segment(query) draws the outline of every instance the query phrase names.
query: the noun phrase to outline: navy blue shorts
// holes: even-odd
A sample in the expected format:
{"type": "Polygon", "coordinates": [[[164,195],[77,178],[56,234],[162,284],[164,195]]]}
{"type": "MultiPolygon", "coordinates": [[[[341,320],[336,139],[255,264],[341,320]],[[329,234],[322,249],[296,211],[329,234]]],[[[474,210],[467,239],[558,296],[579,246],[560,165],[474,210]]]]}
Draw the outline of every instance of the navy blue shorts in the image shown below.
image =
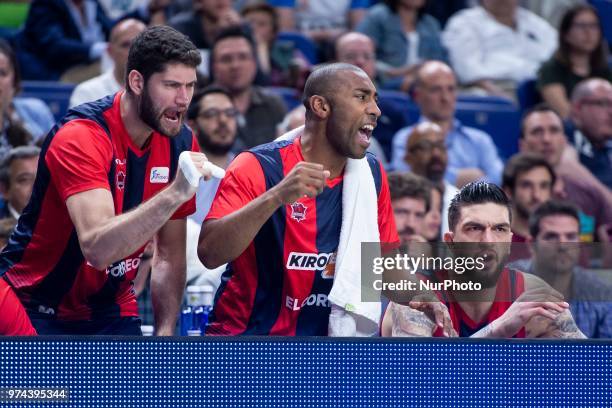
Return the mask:
{"type": "Polygon", "coordinates": [[[105,320],[85,321],[63,321],[51,319],[30,315],[31,322],[39,335],[121,335],[138,336],[143,335],[140,328],[141,322],[140,318],[135,317],[125,317],[105,320]]]}

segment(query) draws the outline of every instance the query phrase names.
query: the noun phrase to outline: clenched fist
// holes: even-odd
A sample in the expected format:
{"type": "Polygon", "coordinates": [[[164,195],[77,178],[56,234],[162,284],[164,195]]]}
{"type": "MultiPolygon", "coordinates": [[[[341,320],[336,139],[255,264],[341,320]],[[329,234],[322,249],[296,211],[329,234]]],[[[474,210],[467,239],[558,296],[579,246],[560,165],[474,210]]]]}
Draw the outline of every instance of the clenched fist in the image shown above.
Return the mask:
{"type": "Polygon", "coordinates": [[[323,165],[315,163],[303,162],[299,162],[283,179],[281,182],[272,189],[283,204],[290,204],[305,196],[312,198],[315,197],[323,191],[326,185],[326,181],[330,176],[330,172],[324,169],[323,165]]]}

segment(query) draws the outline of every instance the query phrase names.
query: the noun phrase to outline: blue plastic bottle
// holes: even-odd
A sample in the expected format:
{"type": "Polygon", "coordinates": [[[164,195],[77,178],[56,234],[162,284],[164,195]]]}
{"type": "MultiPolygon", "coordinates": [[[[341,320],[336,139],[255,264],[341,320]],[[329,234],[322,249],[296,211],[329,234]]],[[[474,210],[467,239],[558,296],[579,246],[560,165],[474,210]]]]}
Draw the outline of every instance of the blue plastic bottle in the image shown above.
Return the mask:
{"type": "Polygon", "coordinates": [[[201,308],[202,299],[203,295],[201,286],[188,286],[186,290],[186,303],[181,312],[181,325],[180,334],[183,336],[197,336],[201,335],[200,324],[202,312],[197,309],[201,308]]]}
{"type": "Polygon", "coordinates": [[[214,288],[209,285],[201,286],[202,292],[201,315],[199,318],[200,329],[203,336],[205,334],[208,321],[209,315],[212,309],[213,298],[214,294],[214,288]]]}

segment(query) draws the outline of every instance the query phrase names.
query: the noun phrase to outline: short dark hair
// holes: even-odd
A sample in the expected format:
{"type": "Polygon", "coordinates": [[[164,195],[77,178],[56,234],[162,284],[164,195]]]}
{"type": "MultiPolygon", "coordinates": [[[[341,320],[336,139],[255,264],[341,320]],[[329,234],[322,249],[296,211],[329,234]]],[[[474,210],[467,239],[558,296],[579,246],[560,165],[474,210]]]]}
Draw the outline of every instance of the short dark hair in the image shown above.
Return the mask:
{"type": "Polygon", "coordinates": [[[538,207],[532,214],[529,219],[529,232],[533,240],[539,233],[541,220],[545,217],[555,215],[565,215],[574,218],[579,223],[580,221],[578,208],[573,204],[567,201],[555,200],[549,200],[538,207]]]}
{"type": "Polygon", "coordinates": [[[12,162],[16,160],[37,157],[40,155],[41,150],[39,147],[31,145],[26,145],[13,148],[9,151],[3,160],[0,166],[0,183],[2,183],[8,188],[10,184],[10,166],[12,162]]]}
{"type": "Polygon", "coordinates": [[[547,170],[551,177],[551,185],[554,185],[556,181],[556,175],[554,170],[545,158],[539,155],[531,153],[518,153],[511,157],[506,164],[503,171],[502,180],[502,187],[507,188],[514,192],[517,178],[522,174],[538,167],[543,167],[547,170]]]}
{"type": "Polygon", "coordinates": [[[201,102],[204,97],[211,94],[222,94],[226,96],[233,103],[232,97],[229,92],[223,87],[216,85],[209,85],[196,92],[193,97],[190,105],[187,112],[187,119],[193,120],[197,118],[199,111],[201,102]]]}
{"type": "Polygon", "coordinates": [[[424,200],[426,212],[429,211],[431,204],[431,193],[432,185],[428,180],[421,176],[407,172],[392,172],[388,174],[388,178],[391,200],[406,198],[420,199],[424,200]]]}
{"type": "Polygon", "coordinates": [[[159,25],[148,28],[137,36],[134,40],[130,48],[126,68],[126,88],[128,92],[132,92],[128,80],[129,73],[133,70],[137,71],[144,77],[145,84],[153,74],[165,71],[167,64],[172,63],[180,63],[195,68],[201,63],[201,57],[199,51],[187,36],[168,26],[159,25]]]}
{"type": "Polygon", "coordinates": [[[244,38],[248,43],[254,60],[256,61],[256,49],[253,37],[248,26],[242,25],[232,25],[221,30],[215,38],[210,46],[209,67],[209,82],[214,82],[214,75],[213,66],[215,59],[215,50],[218,43],[229,38],[244,38]]]}
{"type": "Polygon", "coordinates": [[[351,64],[338,62],[336,63],[331,63],[323,64],[310,73],[306,81],[302,97],[302,102],[306,109],[307,113],[310,112],[309,99],[315,95],[319,95],[330,98],[338,84],[339,80],[338,76],[339,72],[346,70],[356,72],[363,72],[363,69],[351,64]]]}
{"type": "Polygon", "coordinates": [[[275,8],[266,3],[262,1],[255,1],[255,2],[247,4],[241,9],[240,13],[243,17],[250,13],[257,12],[263,12],[268,14],[271,16],[273,29],[274,34],[277,34],[279,30],[279,25],[278,16],[275,8]]]}
{"type": "Polygon", "coordinates": [[[490,203],[498,204],[506,207],[508,211],[510,223],[512,220],[512,209],[511,202],[501,188],[495,184],[482,181],[476,181],[465,185],[455,196],[451,201],[449,206],[448,215],[449,230],[453,231],[459,222],[461,209],[467,206],[490,203]]]}
{"type": "Polygon", "coordinates": [[[555,114],[563,127],[563,120],[558,112],[554,109],[547,103],[540,103],[526,110],[522,116],[520,124],[520,133],[519,137],[522,139],[525,135],[525,129],[524,125],[528,117],[535,113],[542,113],[551,112],[555,114]]]}

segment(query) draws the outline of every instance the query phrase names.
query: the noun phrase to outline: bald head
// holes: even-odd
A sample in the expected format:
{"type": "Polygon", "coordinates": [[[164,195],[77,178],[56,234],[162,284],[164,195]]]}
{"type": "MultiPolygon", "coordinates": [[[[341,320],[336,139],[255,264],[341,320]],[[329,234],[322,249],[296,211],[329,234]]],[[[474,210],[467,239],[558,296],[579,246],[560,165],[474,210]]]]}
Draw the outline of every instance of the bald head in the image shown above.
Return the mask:
{"type": "Polygon", "coordinates": [[[572,103],[571,118],[576,127],[584,134],[594,147],[599,148],[603,147],[608,141],[612,140],[612,84],[606,80],[597,78],[593,78],[581,82],[577,85],[572,94],[572,103]]]}
{"type": "Polygon", "coordinates": [[[576,103],[580,101],[585,98],[591,97],[591,96],[599,91],[611,93],[612,91],[612,83],[604,79],[598,78],[592,78],[580,82],[575,88],[572,93],[571,99],[572,103],[576,103]]]}
{"type": "Polygon", "coordinates": [[[409,137],[407,146],[408,150],[410,150],[420,143],[423,140],[444,140],[443,132],[441,128],[438,124],[430,122],[421,122],[414,127],[409,137]]]}
{"type": "Polygon", "coordinates": [[[113,59],[115,66],[114,72],[116,78],[119,83],[123,83],[125,75],[125,69],[127,62],[130,47],[136,36],[145,30],[146,26],[141,21],[133,19],[127,19],[119,22],[112,28],[109,39],[108,54],[113,59]]]}
{"type": "Polygon", "coordinates": [[[416,73],[415,83],[417,86],[425,81],[430,81],[437,78],[441,75],[449,76],[454,78],[455,76],[453,71],[450,66],[440,61],[428,61],[423,63],[416,73]]]}
{"type": "Polygon", "coordinates": [[[342,35],[336,40],[335,47],[336,61],[352,64],[364,70],[369,77],[374,80],[376,73],[375,63],[376,61],[375,47],[374,43],[367,35],[357,32],[349,32],[342,35]]]}
{"type": "Polygon", "coordinates": [[[303,93],[303,103],[308,113],[311,109],[310,102],[311,98],[316,95],[321,96],[331,101],[334,95],[339,87],[343,85],[347,78],[341,74],[348,72],[353,72],[359,75],[367,75],[361,68],[347,63],[334,63],[324,65],[316,69],[308,76],[303,93]]]}
{"type": "Polygon", "coordinates": [[[127,34],[133,32],[140,33],[146,29],[146,25],[142,22],[138,20],[134,19],[125,19],[117,23],[111,30],[109,38],[109,42],[114,43],[118,41],[127,34]]]}
{"type": "Polygon", "coordinates": [[[445,137],[440,126],[434,123],[428,122],[420,122],[413,130],[409,137],[406,151],[407,151],[405,160],[410,166],[413,172],[426,178],[435,183],[439,183],[443,181],[447,165],[447,151],[445,143],[445,137]]]}
{"type": "Polygon", "coordinates": [[[418,69],[415,80],[414,97],[415,101],[420,108],[421,114],[431,121],[439,123],[452,121],[454,117],[457,93],[457,82],[454,74],[451,68],[444,63],[437,61],[427,61],[418,69]]]}

